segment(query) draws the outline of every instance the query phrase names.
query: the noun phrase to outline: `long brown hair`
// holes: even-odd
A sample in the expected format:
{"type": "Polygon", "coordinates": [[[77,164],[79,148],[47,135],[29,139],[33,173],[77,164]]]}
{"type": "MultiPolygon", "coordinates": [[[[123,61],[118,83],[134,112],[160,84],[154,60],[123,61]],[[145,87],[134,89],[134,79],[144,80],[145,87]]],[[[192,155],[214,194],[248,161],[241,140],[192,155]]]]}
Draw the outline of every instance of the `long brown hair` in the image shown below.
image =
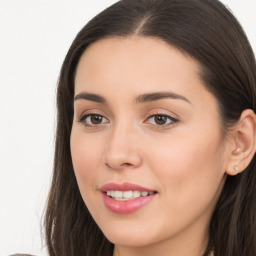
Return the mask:
{"type": "MultiPolygon", "coordinates": [[[[225,129],[237,122],[244,108],[256,110],[255,100],[256,96],[256,67],[254,54],[243,30],[236,19],[222,3],[216,0],[122,0],[103,11],[90,21],[79,33],[73,42],[67,54],[61,69],[58,85],[57,96],[57,107],[58,111],[55,149],[54,170],[45,218],[45,228],[47,245],[50,256],[111,256],[113,252],[113,245],[104,236],[89,213],[81,197],[74,173],[70,151],[70,137],[72,125],[73,113],[74,81],[77,65],[81,56],[89,45],[103,38],[114,36],[127,37],[132,35],[159,38],[195,59],[201,66],[201,77],[205,85],[217,99],[219,104],[219,111],[223,125],[225,129]]],[[[205,252],[205,256],[213,249],[216,256],[256,256],[256,164],[255,156],[247,169],[240,175],[228,177],[212,217],[209,227],[209,242],[205,252]]]]}

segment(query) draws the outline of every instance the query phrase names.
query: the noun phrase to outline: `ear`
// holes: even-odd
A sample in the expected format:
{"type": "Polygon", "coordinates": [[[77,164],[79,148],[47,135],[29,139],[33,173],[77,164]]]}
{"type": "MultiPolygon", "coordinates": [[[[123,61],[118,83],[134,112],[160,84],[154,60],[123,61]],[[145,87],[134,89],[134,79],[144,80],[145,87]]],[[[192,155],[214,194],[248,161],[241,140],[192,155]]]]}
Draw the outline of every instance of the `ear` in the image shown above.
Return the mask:
{"type": "Polygon", "coordinates": [[[232,131],[232,140],[230,154],[230,158],[227,164],[226,171],[227,175],[235,175],[245,170],[250,163],[256,151],[256,116],[252,109],[247,109],[243,111],[239,120],[232,131]]]}

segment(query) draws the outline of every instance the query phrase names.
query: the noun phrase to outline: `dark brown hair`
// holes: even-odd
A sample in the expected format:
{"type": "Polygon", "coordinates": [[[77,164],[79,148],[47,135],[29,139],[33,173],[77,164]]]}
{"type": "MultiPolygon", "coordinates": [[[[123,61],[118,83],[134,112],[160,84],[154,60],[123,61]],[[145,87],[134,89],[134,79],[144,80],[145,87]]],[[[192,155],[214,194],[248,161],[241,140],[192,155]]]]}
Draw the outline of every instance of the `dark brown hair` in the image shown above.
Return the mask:
{"type": "MultiPolygon", "coordinates": [[[[89,45],[103,38],[114,36],[127,37],[133,35],[148,37],[159,38],[195,59],[201,65],[201,77],[205,85],[218,100],[221,119],[225,130],[237,122],[243,110],[248,109],[256,110],[255,100],[256,96],[256,68],[254,54],[243,30],[237,21],[227,8],[220,2],[216,0],[122,0],[103,11],[90,21],[79,33],[72,44],[65,58],[60,74],[57,93],[57,104],[58,114],[53,177],[45,217],[46,240],[50,256],[111,256],[113,252],[113,245],[104,236],[90,215],[81,197],[74,173],[70,151],[70,136],[72,127],[74,87],[74,77],[80,57],[89,45]]],[[[256,256],[256,164],[255,156],[247,169],[239,175],[227,177],[226,182],[209,225],[209,242],[205,252],[206,256],[213,248],[216,256],[256,256]]]]}

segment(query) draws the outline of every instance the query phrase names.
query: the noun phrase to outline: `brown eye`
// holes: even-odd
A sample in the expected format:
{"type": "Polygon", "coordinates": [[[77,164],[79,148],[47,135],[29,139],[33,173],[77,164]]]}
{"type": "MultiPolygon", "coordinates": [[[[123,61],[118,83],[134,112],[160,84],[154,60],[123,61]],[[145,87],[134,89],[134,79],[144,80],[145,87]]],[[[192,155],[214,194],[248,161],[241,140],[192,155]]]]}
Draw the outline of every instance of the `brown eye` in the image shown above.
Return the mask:
{"type": "Polygon", "coordinates": [[[86,126],[97,126],[108,122],[108,118],[107,120],[104,116],[96,114],[89,114],[84,116],[78,121],[81,122],[86,126]]]}
{"type": "Polygon", "coordinates": [[[163,125],[167,123],[168,119],[168,117],[163,115],[156,115],[155,114],[154,119],[155,124],[159,125],[163,125]]]}
{"type": "Polygon", "coordinates": [[[173,124],[178,122],[178,120],[168,115],[162,114],[151,115],[147,120],[147,124],[148,123],[158,126],[165,126],[173,124]]]}
{"type": "Polygon", "coordinates": [[[103,117],[99,115],[92,115],[89,117],[92,124],[96,125],[102,123],[103,117]]]}

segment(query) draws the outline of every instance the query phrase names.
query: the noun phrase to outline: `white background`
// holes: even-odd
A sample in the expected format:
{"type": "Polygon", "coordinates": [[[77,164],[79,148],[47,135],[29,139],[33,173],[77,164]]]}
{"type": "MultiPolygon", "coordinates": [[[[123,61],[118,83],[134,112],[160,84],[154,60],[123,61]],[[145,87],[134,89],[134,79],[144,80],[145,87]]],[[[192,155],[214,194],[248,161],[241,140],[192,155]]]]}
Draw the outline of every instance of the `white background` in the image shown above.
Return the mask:
{"type": "MultiPolygon", "coordinates": [[[[55,93],[59,70],[66,53],[73,39],[80,29],[94,16],[99,12],[117,0],[31,0],[0,0],[0,256],[6,256],[17,252],[30,253],[38,256],[47,254],[41,236],[41,220],[50,183],[53,157],[55,121],[55,93]]],[[[223,0],[231,9],[243,26],[256,53],[256,0],[223,0]]]]}

